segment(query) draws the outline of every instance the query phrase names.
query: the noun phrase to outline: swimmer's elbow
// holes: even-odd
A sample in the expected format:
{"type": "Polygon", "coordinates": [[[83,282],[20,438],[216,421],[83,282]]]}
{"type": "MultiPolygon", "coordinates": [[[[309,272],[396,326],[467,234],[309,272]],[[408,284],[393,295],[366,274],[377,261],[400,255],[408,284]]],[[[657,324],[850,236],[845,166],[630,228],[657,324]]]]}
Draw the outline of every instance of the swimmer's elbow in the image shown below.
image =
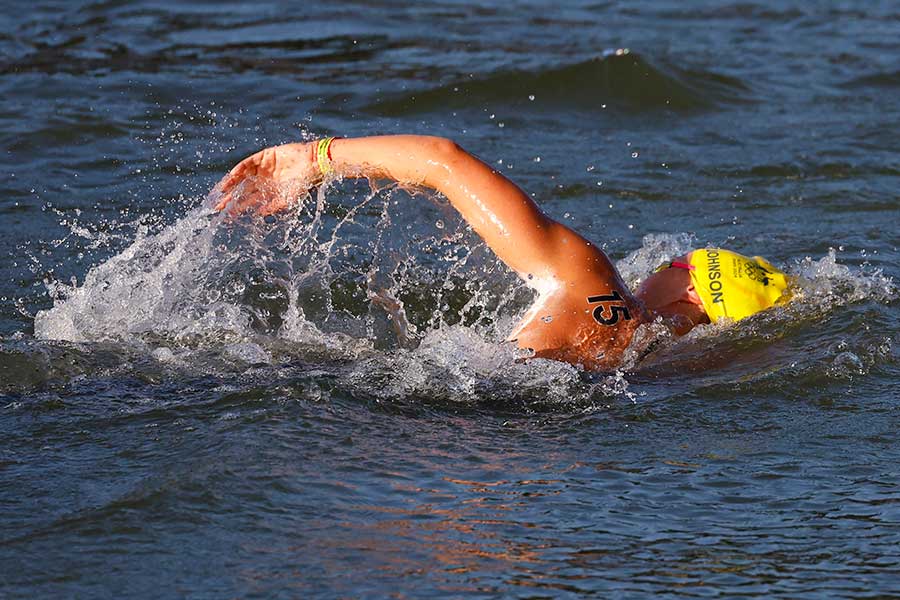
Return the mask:
{"type": "Polygon", "coordinates": [[[471,161],[471,156],[455,142],[447,138],[423,136],[420,141],[422,154],[427,166],[423,183],[427,186],[442,192],[446,194],[448,185],[455,179],[461,177],[465,178],[467,171],[467,167],[471,161]]]}
{"type": "Polygon", "coordinates": [[[448,138],[433,136],[423,136],[423,143],[426,148],[427,154],[435,159],[443,161],[449,161],[461,155],[466,154],[459,144],[448,138]]]}

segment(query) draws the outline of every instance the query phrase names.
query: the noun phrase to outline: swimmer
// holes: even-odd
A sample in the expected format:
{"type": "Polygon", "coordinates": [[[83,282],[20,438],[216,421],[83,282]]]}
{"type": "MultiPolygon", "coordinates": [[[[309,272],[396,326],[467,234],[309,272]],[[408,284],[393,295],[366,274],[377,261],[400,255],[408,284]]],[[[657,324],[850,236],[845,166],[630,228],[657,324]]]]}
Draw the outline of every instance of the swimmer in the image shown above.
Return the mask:
{"type": "Polygon", "coordinates": [[[292,143],[265,149],[241,161],[216,186],[220,195],[215,209],[236,213],[251,210],[267,215],[288,208],[285,199],[265,192],[269,185],[301,184],[310,187],[331,176],[387,179],[406,185],[433,189],[445,196],[478,235],[482,237],[498,258],[538,293],[533,305],[507,338],[534,356],[572,363],[592,371],[617,368],[639,325],[661,318],[680,336],[698,325],[728,319],[736,321],[786,300],[787,276],[760,257],[747,257],[722,249],[698,249],[663,265],[647,278],[633,294],[601,248],[564,225],[551,219],[514,183],[450,140],[428,136],[396,135],[346,139],[328,138],[308,143],[292,143]]]}

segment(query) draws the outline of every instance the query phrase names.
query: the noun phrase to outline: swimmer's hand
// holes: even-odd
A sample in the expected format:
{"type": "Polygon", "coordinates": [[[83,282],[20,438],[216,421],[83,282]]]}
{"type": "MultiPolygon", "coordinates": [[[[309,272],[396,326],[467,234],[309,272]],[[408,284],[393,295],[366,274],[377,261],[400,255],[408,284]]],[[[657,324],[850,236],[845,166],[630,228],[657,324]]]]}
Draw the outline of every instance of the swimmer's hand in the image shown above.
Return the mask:
{"type": "Polygon", "coordinates": [[[321,179],[315,156],[315,144],[299,143],[291,143],[264,149],[241,161],[212,189],[211,196],[217,200],[214,209],[233,215],[249,211],[264,215],[272,214],[288,208],[298,193],[304,193],[321,179]]]}

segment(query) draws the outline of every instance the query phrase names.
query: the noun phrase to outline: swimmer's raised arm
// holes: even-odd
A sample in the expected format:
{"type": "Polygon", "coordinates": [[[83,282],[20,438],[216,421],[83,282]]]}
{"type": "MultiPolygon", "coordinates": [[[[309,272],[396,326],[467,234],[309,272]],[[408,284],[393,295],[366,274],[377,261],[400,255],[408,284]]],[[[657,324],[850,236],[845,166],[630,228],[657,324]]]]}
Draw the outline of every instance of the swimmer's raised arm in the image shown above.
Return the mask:
{"type": "MultiPolygon", "coordinates": [[[[429,136],[396,135],[334,140],[330,147],[330,163],[337,175],[345,177],[387,178],[397,182],[434,189],[444,195],[503,262],[520,275],[549,276],[570,279],[588,274],[618,280],[615,270],[605,255],[575,232],[544,215],[532,200],[514,183],[450,140],[429,136]]],[[[252,192],[239,200],[240,206],[233,206],[233,193],[237,185],[249,177],[255,178],[255,186],[262,180],[284,183],[299,180],[310,186],[321,180],[315,143],[298,143],[268,148],[249,157],[237,165],[218,185],[222,197],[216,208],[237,211],[255,208],[261,212],[274,212],[287,207],[282,201],[273,203],[252,192]]]]}

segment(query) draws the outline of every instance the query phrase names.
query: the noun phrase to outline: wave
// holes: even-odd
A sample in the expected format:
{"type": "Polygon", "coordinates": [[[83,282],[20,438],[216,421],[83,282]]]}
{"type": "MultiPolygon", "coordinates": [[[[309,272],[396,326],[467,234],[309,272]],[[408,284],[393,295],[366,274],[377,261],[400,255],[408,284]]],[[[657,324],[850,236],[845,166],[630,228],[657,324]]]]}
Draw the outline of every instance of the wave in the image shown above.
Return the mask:
{"type": "Polygon", "coordinates": [[[788,179],[818,179],[833,180],[855,178],[878,177],[895,177],[900,175],[900,168],[887,164],[879,163],[857,164],[836,161],[822,162],[809,160],[801,162],[779,163],[751,165],[744,165],[733,167],[702,168],[697,171],[701,174],[716,178],[743,179],[757,178],[788,179]]]}
{"type": "Polygon", "coordinates": [[[890,73],[885,72],[865,75],[850,80],[841,84],[842,88],[854,90],[868,88],[877,88],[890,89],[900,87],[900,70],[890,73]]]}
{"type": "Polygon", "coordinates": [[[150,73],[180,68],[196,71],[203,64],[227,72],[254,72],[297,75],[297,64],[364,63],[382,52],[404,46],[408,42],[394,41],[383,34],[330,35],[322,36],[312,30],[309,36],[296,35],[286,36],[276,27],[283,21],[265,17],[232,23],[225,19],[214,23],[210,14],[187,14],[151,9],[124,10],[114,17],[102,11],[93,16],[73,15],[67,19],[30,22],[7,39],[15,44],[15,50],[0,56],[0,75],[34,72],[50,74],[61,73],[79,75],[87,73],[128,71],[150,73]],[[127,43],[109,37],[109,30],[130,19],[141,20],[151,36],[154,30],[161,33],[152,44],[127,43]],[[180,32],[195,31],[197,35],[179,37],[180,32]]]}
{"type": "Polygon", "coordinates": [[[720,103],[745,101],[750,91],[740,80],[713,72],[669,66],[659,68],[638,54],[625,50],[606,52],[599,57],[574,64],[538,71],[515,71],[491,75],[480,79],[463,81],[386,99],[369,106],[367,110],[384,116],[398,116],[406,114],[469,108],[477,109],[501,107],[525,111],[568,110],[601,111],[608,107],[634,111],[661,109],[684,111],[712,108],[720,103]]]}

